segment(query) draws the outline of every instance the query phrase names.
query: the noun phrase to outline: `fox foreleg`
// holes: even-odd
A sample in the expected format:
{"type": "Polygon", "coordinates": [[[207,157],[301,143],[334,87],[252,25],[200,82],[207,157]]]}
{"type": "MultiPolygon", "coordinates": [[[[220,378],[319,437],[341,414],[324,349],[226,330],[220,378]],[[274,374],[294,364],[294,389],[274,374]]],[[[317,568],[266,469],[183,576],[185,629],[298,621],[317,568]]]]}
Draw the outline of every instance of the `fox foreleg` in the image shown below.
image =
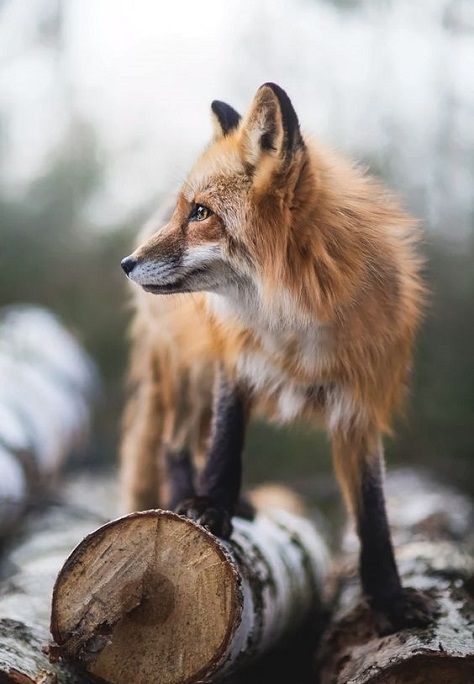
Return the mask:
{"type": "Polygon", "coordinates": [[[173,510],[184,500],[191,498],[195,495],[195,484],[194,486],[195,471],[191,454],[189,448],[185,446],[177,451],[169,449],[165,453],[167,475],[169,491],[167,505],[168,509],[173,510]]]}
{"type": "Polygon", "coordinates": [[[206,462],[197,489],[197,495],[183,501],[177,506],[177,511],[195,520],[215,534],[228,539],[232,530],[231,519],[235,512],[240,493],[242,474],[242,459],[247,413],[245,400],[241,389],[221,372],[218,377],[214,406],[214,412],[210,446],[206,462]]]}

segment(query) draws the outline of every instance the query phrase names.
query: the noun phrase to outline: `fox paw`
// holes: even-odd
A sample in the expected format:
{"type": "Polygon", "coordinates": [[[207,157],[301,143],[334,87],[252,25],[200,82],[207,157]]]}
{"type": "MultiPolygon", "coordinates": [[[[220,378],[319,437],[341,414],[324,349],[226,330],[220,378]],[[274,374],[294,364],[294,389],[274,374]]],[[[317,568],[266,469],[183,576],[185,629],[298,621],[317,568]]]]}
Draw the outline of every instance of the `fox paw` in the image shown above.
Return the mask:
{"type": "Polygon", "coordinates": [[[416,628],[425,628],[432,622],[437,613],[436,604],[434,600],[426,594],[418,590],[411,588],[404,588],[400,596],[393,599],[383,607],[373,607],[377,632],[382,636],[388,635],[405,629],[416,628]]]}
{"type": "Polygon", "coordinates": [[[242,496],[237,503],[235,511],[235,516],[248,520],[253,520],[256,514],[256,510],[254,506],[248,498],[244,496],[242,496]]]}
{"type": "Polygon", "coordinates": [[[196,496],[183,501],[176,507],[176,512],[187,517],[201,525],[213,534],[221,538],[226,539],[230,537],[232,532],[231,515],[228,511],[218,505],[212,498],[203,496],[196,496]]]}

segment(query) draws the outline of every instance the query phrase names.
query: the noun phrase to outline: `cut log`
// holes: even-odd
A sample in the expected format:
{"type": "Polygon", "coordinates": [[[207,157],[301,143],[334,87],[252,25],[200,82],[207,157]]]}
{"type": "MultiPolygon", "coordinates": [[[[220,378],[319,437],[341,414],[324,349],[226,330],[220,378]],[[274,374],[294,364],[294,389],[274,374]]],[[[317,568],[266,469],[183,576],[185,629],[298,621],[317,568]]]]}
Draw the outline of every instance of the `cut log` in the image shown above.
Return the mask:
{"type": "Polygon", "coordinates": [[[54,641],[53,654],[79,663],[91,674],[110,684],[176,684],[208,681],[250,661],[296,629],[311,614],[320,610],[321,589],[327,566],[326,546],[318,529],[306,518],[291,511],[269,507],[259,511],[254,521],[235,519],[232,540],[226,544],[190,520],[169,512],[157,510],[129,515],[107,524],[83,540],[67,560],[58,577],[53,594],[51,628],[54,641]]]}
{"type": "Polygon", "coordinates": [[[29,517],[18,538],[4,549],[0,586],[0,682],[9,682],[19,684],[86,684],[89,680],[82,672],[78,672],[68,664],[60,663],[51,664],[43,650],[49,639],[49,622],[52,591],[55,579],[67,555],[82,537],[105,521],[102,516],[70,506],[55,506],[46,512],[29,517]]]}
{"type": "MultiPolygon", "coordinates": [[[[322,684],[421,684],[430,681],[434,684],[470,684],[474,681],[473,664],[473,551],[474,517],[471,502],[451,490],[437,486],[428,479],[402,474],[388,477],[389,503],[401,569],[408,584],[431,592],[441,608],[437,620],[428,630],[414,630],[379,639],[374,633],[370,615],[360,598],[354,564],[348,557],[357,551],[353,536],[346,543],[346,557],[339,569],[340,590],[335,615],[317,663],[321,664],[322,684]]],[[[29,520],[21,535],[5,552],[0,581],[0,681],[33,684],[84,684],[89,681],[86,672],[65,661],[50,663],[42,651],[49,637],[50,598],[54,581],[68,554],[83,537],[105,521],[116,500],[113,480],[81,477],[64,494],[69,505],[55,507],[29,520]],[[83,505],[94,507],[97,512],[84,511],[83,505]]],[[[287,635],[265,659],[231,676],[232,684],[279,684],[316,682],[309,667],[298,659],[311,660],[310,648],[299,649],[310,630],[298,630],[293,640],[287,635]]],[[[133,581],[123,592],[122,604],[131,611],[120,617],[117,627],[129,620],[133,630],[149,630],[168,629],[168,622],[153,624],[169,611],[171,616],[176,609],[170,602],[167,582],[150,583],[151,590],[134,609],[140,590],[133,581]],[[164,596],[151,618],[149,608],[160,596],[164,596]]],[[[175,654],[171,653],[171,665],[190,656],[196,660],[201,631],[212,636],[231,609],[221,603],[220,620],[212,630],[209,617],[211,608],[219,603],[213,594],[206,605],[197,581],[190,587],[189,604],[205,605],[191,638],[186,637],[186,625],[182,637],[173,636],[175,654]]],[[[102,557],[95,568],[84,568],[92,585],[88,598],[98,596],[90,605],[107,615],[111,613],[99,600],[109,589],[100,581],[102,557]]],[[[102,654],[116,632],[104,623],[91,642],[84,641],[86,658],[77,662],[89,670],[88,650],[102,654]]],[[[120,557],[130,541],[117,536],[105,556],[120,557]]],[[[136,669],[128,682],[139,683],[137,676],[143,666],[140,651],[132,653],[136,669]]],[[[156,670],[147,682],[162,681],[165,660],[156,659],[156,670]]],[[[253,552],[245,563],[261,573],[262,561],[253,552]]],[[[171,577],[171,584],[182,586],[184,569],[177,567],[171,577]]],[[[217,565],[225,567],[227,560],[210,546],[209,556],[217,558],[217,565]]],[[[129,572],[125,564],[112,574],[112,579],[129,572]]],[[[285,497],[295,516],[298,499],[285,497]]],[[[235,665],[243,665],[256,653],[248,652],[235,665]]],[[[142,550],[134,537],[132,543],[138,545],[137,562],[143,565],[142,550]]],[[[125,669],[131,647],[125,643],[123,657],[125,669]]],[[[244,577],[241,586],[255,592],[258,584],[252,587],[244,577]]],[[[263,507],[270,505],[268,493],[259,503],[263,507]]],[[[279,493],[271,505],[280,506],[283,498],[279,493]]],[[[262,600],[272,584],[264,581],[262,600]]],[[[143,663],[150,663],[150,653],[145,653],[143,663]]],[[[215,568],[208,567],[207,573],[214,578],[215,568]]],[[[190,556],[195,558],[196,548],[190,546],[190,556]]],[[[304,514],[300,510],[297,517],[305,522],[304,514]]],[[[92,548],[95,532],[87,543],[92,548]]],[[[149,582],[146,572],[143,587],[149,582]]],[[[186,534],[179,544],[185,546],[186,534]]],[[[74,596],[76,587],[69,585],[74,596]]],[[[199,537],[198,545],[206,542],[199,537]]],[[[234,586],[232,572],[230,586],[234,586]]]]}
{"type": "Polygon", "coordinates": [[[58,471],[64,457],[86,436],[89,420],[89,406],[96,384],[96,374],[91,362],[72,336],[63,328],[52,314],[38,307],[18,306],[5,309],[0,315],[0,536],[11,530],[30,501],[49,484],[58,471]]]}
{"type": "Polygon", "coordinates": [[[387,479],[388,508],[396,547],[396,554],[404,585],[425,593],[433,602],[436,614],[431,625],[425,629],[411,629],[381,638],[376,634],[371,614],[360,595],[355,560],[358,545],[352,533],[346,539],[346,558],[339,568],[339,593],[336,610],[318,659],[321,670],[321,684],[423,684],[427,682],[450,684],[472,684],[474,680],[474,510],[470,501],[449,488],[440,486],[426,476],[415,475],[412,471],[395,474],[387,479]]]}

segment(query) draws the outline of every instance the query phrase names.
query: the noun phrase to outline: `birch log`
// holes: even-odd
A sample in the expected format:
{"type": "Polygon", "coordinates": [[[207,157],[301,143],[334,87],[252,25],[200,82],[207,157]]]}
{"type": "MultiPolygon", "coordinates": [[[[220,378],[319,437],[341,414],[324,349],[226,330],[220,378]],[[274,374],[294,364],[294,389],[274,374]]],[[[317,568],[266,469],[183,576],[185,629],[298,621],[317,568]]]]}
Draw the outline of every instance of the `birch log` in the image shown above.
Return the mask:
{"type": "Polygon", "coordinates": [[[82,537],[105,521],[103,516],[76,507],[63,505],[51,507],[48,511],[29,517],[17,539],[4,549],[0,583],[0,682],[20,684],[86,684],[89,680],[83,673],[63,663],[50,663],[44,649],[49,639],[49,622],[52,591],[55,579],[67,555],[82,537]]]}
{"type": "Polygon", "coordinates": [[[474,676],[474,511],[472,503],[459,493],[437,483],[427,476],[405,471],[387,477],[388,510],[393,532],[397,558],[404,585],[426,593],[436,609],[432,624],[427,629],[409,629],[380,639],[376,634],[370,612],[360,596],[355,559],[357,544],[353,533],[346,540],[346,557],[339,570],[340,592],[332,624],[326,636],[319,660],[321,668],[321,684],[442,684],[473,684],[474,676]]]}
{"type": "Polygon", "coordinates": [[[165,511],[155,510],[132,514],[107,524],[84,539],[69,557],[58,576],[53,595],[51,626],[54,643],[52,653],[79,663],[92,675],[109,684],[177,684],[209,681],[242,665],[264,652],[320,608],[321,588],[327,565],[327,551],[320,532],[310,520],[292,511],[271,507],[259,511],[254,521],[235,519],[232,540],[226,544],[189,519],[165,511]]]}
{"type": "Polygon", "coordinates": [[[91,362],[83,350],[51,313],[37,307],[19,306],[5,309],[0,314],[0,536],[10,531],[32,498],[49,483],[57,472],[66,454],[74,448],[87,432],[89,420],[89,404],[95,388],[95,372],[91,362]]]}

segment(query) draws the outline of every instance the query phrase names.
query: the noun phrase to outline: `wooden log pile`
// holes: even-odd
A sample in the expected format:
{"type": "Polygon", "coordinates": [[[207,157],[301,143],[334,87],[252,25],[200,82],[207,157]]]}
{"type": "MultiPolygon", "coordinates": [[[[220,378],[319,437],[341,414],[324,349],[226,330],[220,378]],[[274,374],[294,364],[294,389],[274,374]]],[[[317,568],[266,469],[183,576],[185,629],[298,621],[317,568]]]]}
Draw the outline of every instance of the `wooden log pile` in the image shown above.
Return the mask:
{"type": "Polygon", "coordinates": [[[96,388],[96,374],[92,363],[80,346],[51,313],[38,307],[26,306],[15,306],[0,311],[0,537],[12,529],[33,498],[54,480],[66,455],[83,440],[88,430],[91,400],[96,388]]]}
{"type": "Polygon", "coordinates": [[[19,534],[8,545],[4,552],[0,585],[0,682],[9,682],[17,684],[86,684],[89,680],[83,673],[67,664],[59,663],[51,664],[45,652],[49,639],[49,626],[52,592],[55,579],[68,553],[82,537],[105,521],[99,514],[65,504],[60,506],[54,506],[34,517],[30,516],[19,534]]]}
{"type": "Polygon", "coordinates": [[[105,520],[98,511],[87,510],[75,504],[110,488],[110,481],[97,483],[87,478],[66,493],[67,504],[52,507],[27,523],[20,538],[10,543],[4,564],[7,570],[0,582],[0,681],[28,684],[43,682],[73,684],[88,682],[90,673],[94,681],[155,682],[206,681],[250,661],[282,635],[290,633],[320,608],[320,591],[327,567],[327,550],[317,527],[295,510],[288,510],[289,496],[285,501],[286,509],[262,508],[254,522],[237,520],[233,543],[222,543],[196,524],[172,513],[156,511],[135,514],[101,525],[105,520]],[[54,598],[51,621],[53,635],[64,643],[49,646],[49,661],[45,651],[50,635],[51,594],[54,598]]]}
{"type": "Polygon", "coordinates": [[[84,501],[96,499],[98,490],[105,493],[110,484],[84,479],[64,505],[51,508],[29,522],[21,538],[10,544],[0,585],[0,681],[27,683],[47,682],[73,684],[91,681],[141,684],[220,681],[223,676],[228,684],[286,684],[290,680],[300,684],[417,684],[428,681],[446,684],[470,684],[474,679],[474,579],[473,506],[466,498],[423,477],[405,473],[388,478],[389,503],[402,574],[408,585],[431,594],[437,608],[433,624],[423,630],[410,630],[381,638],[376,635],[369,610],[360,596],[355,567],[355,539],[349,536],[331,579],[326,576],[326,551],[318,529],[297,509],[288,510],[288,496],[264,497],[256,521],[237,520],[234,541],[226,545],[193,523],[168,512],[152,511],[128,516],[104,524],[104,515],[84,508],[84,501]],[[321,646],[311,638],[325,624],[320,602],[330,584],[338,588],[332,598],[334,609],[321,646]],[[51,625],[54,641],[47,657],[40,648],[48,644],[51,597],[55,583],[51,625]],[[310,642],[312,650],[300,648],[310,642]]]}
{"type": "Polygon", "coordinates": [[[67,560],[56,582],[53,597],[51,627],[55,642],[54,653],[81,663],[88,672],[106,682],[145,684],[152,682],[175,684],[208,681],[248,662],[292,632],[321,607],[321,593],[328,563],[327,549],[318,528],[306,518],[281,508],[260,510],[253,521],[236,518],[234,533],[229,544],[221,541],[190,520],[169,512],[151,511],[129,515],[106,525],[87,537],[67,560]]]}

